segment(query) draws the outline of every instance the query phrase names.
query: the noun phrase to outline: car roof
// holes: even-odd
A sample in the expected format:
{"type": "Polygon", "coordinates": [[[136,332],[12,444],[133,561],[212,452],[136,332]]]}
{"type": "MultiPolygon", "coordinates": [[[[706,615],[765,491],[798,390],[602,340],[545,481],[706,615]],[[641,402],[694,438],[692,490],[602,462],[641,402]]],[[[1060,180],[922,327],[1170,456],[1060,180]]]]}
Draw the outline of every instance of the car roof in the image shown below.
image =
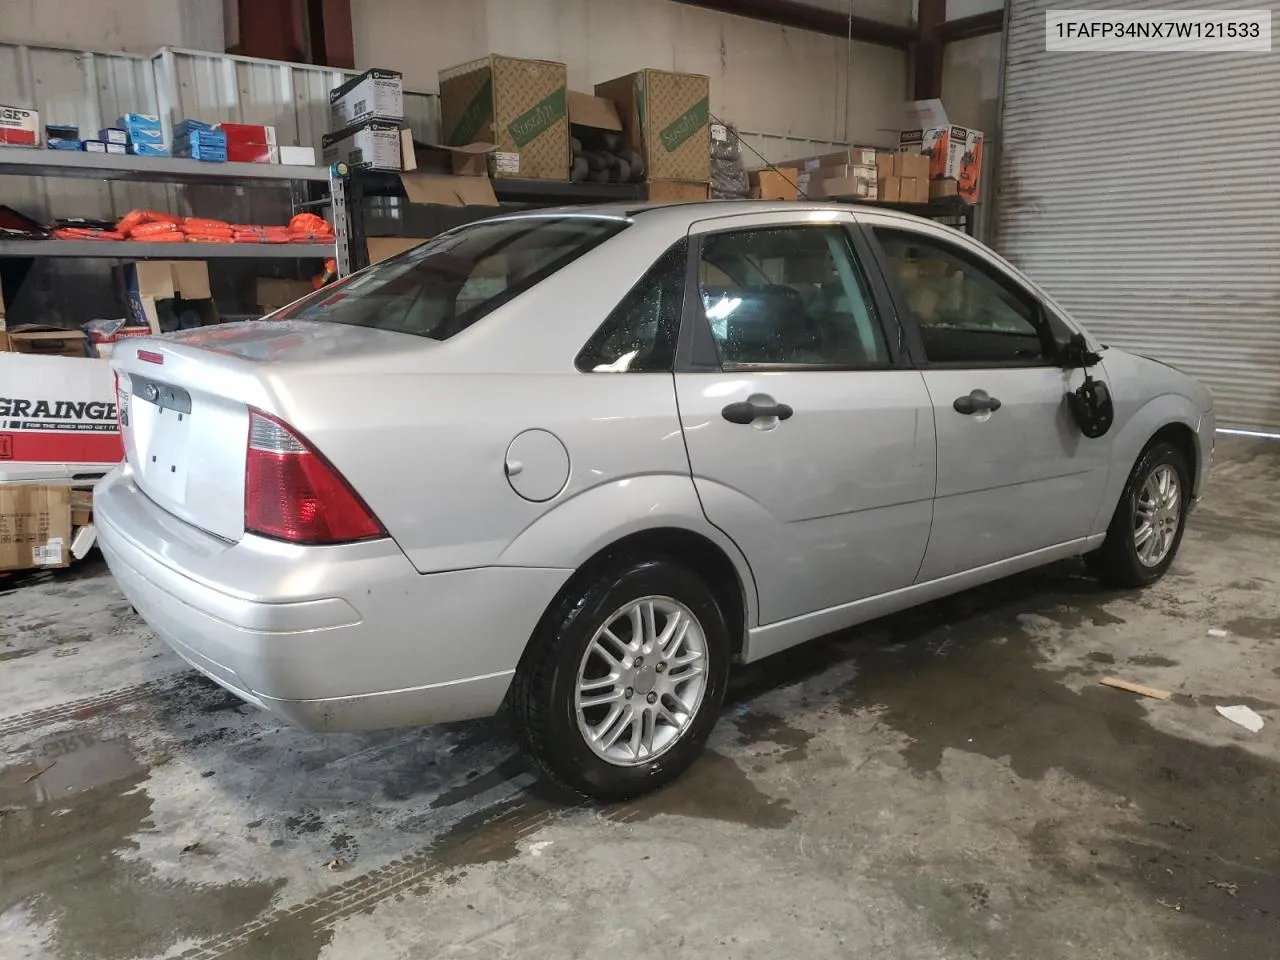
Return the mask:
{"type": "Polygon", "coordinates": [[[641,221],[648,225],[676,228],[687,228],[696,222],[713,217],[772,213],[792,213],[808,211],[873,212],[912,223],[933,223],[933,221],[876,204],[844,203],[813,201],[719,200],[696,200],[690,201],[610,203],[606,204],[543,208],[503,214],[503,218],[533,216],[562,215],[594,216],[641,221]]]}

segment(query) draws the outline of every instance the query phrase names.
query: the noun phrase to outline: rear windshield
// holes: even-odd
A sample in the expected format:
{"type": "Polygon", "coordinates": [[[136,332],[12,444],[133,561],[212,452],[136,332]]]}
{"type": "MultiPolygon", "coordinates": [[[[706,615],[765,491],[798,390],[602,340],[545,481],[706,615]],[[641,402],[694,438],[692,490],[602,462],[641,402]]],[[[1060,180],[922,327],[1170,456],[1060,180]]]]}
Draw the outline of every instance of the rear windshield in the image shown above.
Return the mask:
{"type": "Polygon", "coordinates": [[[347,324],[399,332],[439,340],[447,339],[546,278],[626,227],[625,220],[571,216],[522,218],[475,224],[445,235],[360,272],[293,305],[271,319],[296,319],[347,324]]]}

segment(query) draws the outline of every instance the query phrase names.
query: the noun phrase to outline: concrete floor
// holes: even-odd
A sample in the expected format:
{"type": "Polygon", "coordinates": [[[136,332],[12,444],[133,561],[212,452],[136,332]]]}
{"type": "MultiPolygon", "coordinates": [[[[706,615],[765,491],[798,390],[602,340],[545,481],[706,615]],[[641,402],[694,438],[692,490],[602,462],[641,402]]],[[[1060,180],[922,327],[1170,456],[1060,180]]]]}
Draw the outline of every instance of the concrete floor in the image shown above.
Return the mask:
{"type": "Polygon", "coordinates": [[[1280,516],[1275,507],[1280,447],[1230,440],[1170,576],[1147,593],[1105,593],[1074,564],[1056,566],[812,644],[741,672],[708,754],[683,782],[662,794],[610,809],[568,806],[546,794],[516,755],[501,721],[368,736],[309,737],[279,725],[194,675],[145,631],[98,562],[0,589],[0,958],[361,958],[638,956],[947,958],[1274,959],[1280,939],[1280,599],[1280,516]],[[1145,700],[1097,684],[1108,673],[1175,691],[1172,701],[1145,700]],[[1258,709],[1268,725],[1253,735],[1220,717],[1213,706],[1239,703],[1258,709]]]}

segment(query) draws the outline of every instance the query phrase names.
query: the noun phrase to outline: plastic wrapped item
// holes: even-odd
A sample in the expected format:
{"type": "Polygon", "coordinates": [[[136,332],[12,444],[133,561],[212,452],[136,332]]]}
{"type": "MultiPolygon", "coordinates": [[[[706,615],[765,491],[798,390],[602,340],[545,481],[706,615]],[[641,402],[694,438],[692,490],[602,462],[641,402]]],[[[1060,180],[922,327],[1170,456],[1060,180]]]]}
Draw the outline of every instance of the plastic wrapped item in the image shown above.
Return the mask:
{"type": "Polygon", "coordinates": [[[750,184],[743,165],[738,133],[735,125],[714,121],[711,126],[710,195],[712,199],[741,199],[750,196],[750,184]]]}

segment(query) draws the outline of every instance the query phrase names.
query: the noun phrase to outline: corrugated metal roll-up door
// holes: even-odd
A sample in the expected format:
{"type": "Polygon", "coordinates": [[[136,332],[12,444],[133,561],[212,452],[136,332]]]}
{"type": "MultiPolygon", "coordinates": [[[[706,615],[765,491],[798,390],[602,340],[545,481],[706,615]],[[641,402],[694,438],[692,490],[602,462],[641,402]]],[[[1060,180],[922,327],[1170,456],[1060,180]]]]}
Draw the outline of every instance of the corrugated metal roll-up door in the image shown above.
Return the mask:
{"type": "MultiPolygon", "coordinates": [[[[1046,53],[1045,11],[1064,6],[1051,0],[1011,0],[1004,79],[1003,144],[999,173],[995,245],[1104,342],[1167,362],[1203,380],[1213,390],[1219,425],[1280,432],[1280,56],[1275,53],[1046,53]]],[[[1280,30],[1280,1],[1223,4],[1214,0],[1159,0],[1161,9],[1272,9],[1275,29],[1280,30]]],[[[1135,9],[1133,0],[1090,0],[1087,9],[1135,9]]]]}

